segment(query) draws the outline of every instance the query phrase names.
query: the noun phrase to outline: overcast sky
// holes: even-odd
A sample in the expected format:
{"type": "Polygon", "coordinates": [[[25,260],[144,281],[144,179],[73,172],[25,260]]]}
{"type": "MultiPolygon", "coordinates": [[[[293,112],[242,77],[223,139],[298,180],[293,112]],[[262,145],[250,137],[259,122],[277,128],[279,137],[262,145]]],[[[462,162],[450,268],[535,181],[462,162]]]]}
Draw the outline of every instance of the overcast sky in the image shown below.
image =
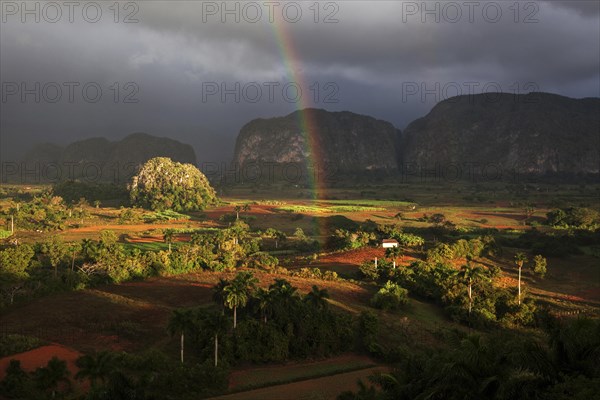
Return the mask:
{"type": "Polygon", "coordinates": [[[113,1],[83,2],[27,2],[30,13],[23,9],[23,2],[0,1],[0,75],[2,86],[0,117],[1,154],[5,161],[35,142],[64,143],[97,135],[117,139],[135,131],[171,137],[193,145],[200,161],[230,160],[238,130],[252,118],[284,115],[306,105],[337,111],[347,110],[388,120],[401,129],[413,120],[426,114],[437,101],[459,93],[478,93],[484,90],[526,93],[533,90],[578,97],[600,96],[600,18],[598,1],[525,1],[479,2],[333,1],[227,2],[227,11],[222,2],[178,1],[121,2],[116,8],[113,1]],[[222,85],[230,90],[222,99],[222,85]],[[296,84],[302,88],[302,95],[296,94],[296,84]],[[95,100],[98,89],[103,96],[95,100]]]}

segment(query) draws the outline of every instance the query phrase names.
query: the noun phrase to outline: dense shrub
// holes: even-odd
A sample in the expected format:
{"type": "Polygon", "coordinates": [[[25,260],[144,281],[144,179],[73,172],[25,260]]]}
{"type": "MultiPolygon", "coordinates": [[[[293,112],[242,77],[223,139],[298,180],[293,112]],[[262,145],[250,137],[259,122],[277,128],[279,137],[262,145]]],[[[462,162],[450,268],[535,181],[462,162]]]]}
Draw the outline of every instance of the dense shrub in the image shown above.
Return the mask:
{"type": "Polygon", "coordinates": [[[408,302],[408,290],[405,289],[390,281],[387,281],[383,287],[375,294],[371,300],[371,303],[374,307],[385,310],[394,310],[406,305],[408,302]]]}

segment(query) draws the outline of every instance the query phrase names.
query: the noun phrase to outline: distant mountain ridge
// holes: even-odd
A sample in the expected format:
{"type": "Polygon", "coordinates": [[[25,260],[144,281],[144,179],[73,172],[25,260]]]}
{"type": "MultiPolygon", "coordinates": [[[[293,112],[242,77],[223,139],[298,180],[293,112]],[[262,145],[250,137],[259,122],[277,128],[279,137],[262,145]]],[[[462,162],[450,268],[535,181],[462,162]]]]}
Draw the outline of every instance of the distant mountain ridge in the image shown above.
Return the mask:
{"type": "MultiPolygon", "coordinates": [[[[346,111],[332,112],[320,109],[299,110],[282,117],[253,119],[242,127],[236,140],[233,163],[246,174],[245,168],[254,164],[297,165],[308,170],[314,161],[332,178],[368,176],[398,176],[406,171],[407,166],[433,172],[437,166],[481,169],[491,165],[490,171],[509,170],[522,174],[570,176],[600,173],[600,98],[574,99],[554,94],[538,93],[519,95],[504,93],[458,96],[440,102],[425,116],[414,121],[402,132],[387,121],[346,111]]],[[[35,145],[22,160],[31,172],[33,165],[43,166],[57,165],[61,167],[62,179],[71,171],[76,179],[125,182],[136,172],[137,167],[153,157],[167,157],[179,162],[196,164],[196,156],[192,146],[167,138],[161,138],[142,133],[135,133],[115,142],[102,138],[93,138],[75,142],[65,147],[49,144],[35,145]],[[94,176],[97,166],[101,172],[99,178],[94,176]]]]}
{"type": "Polygon", "coordinates": [[[368,172],[395,173],[397,168],[395,144],[399,132],[391,123],[351,112],[331,112],[320,109],[303,109],[285,116],[266,119],[254,119],[242,127],[237,139],[234,154],[234,163],[241,168],[252,163],[269,163],[280,164],[293,163],[305,166],[310,159],[314,159],[319,168],[327,168],[340,173],[359,173],[368,172]],[[303,122],[308,120],[308,128],[303,122]]]}
{"type": "Polygon", "coordinates": [[[311,157],[334,168],[339,176],[357,177],[365,172],[392,174],[425,171],[430,174],[448,167],[452,173],[461,168],[460,178],[468,178],[468,174],[495,174],[501,170],[526,175],[575,175],[600,173],[600,98],[573,99],[555,94],[537,93],[518,95],[503,93],[488,94],[459,96],[439,102],[427,115],[412,122],[402,133],[390,123],[367,116],[346,112],[332,112],[316,109],[305,109],[282,117],[252,120],[242,128],[237,138],[233,162],[242,167],[252,163],[305,163],[311,157]],[[307,114],[310,118],[313,137],[310,144],[300,120],[307,114]]]}
{"type": "MultiPolygon", "coordinates": [[[[64,147],[49,143],[36,145],[24,155],[22,161],[30,171],[39,169],[38,180],[43,181],[63,180],[72,178],[93,181],[117,181],[114,183],[122,183],[135,173],[136,169],[151,158],[158,157],[168,157],[178,162],[196,164],[196,157],[193,147],[170,138],[158,137],[143,133],[133,133],[118,141],[111,141],[105,138],[97,137],[74,142],[64,147]],[[61,179],[57,179],[59,173],[61,179]]],[[[31,173],[28,182],[32,181],[34,177],[31,173]]]]}
{"type": "Polygon", "coordinates": [[[406,165],[414,164],[425,169],[435,168],[435,164],[444,166],[469,164],[483,166],[492,164],[497,168],[514,171],[521,174],[598,174],[600,170],[600,98],[574,99],[550,93],[531,93],[523,96],[505,93],[487,94],[455,97],[438,103],[426,116],[411,122],[403,132],[399,146],[400,163],[406,165]]]}

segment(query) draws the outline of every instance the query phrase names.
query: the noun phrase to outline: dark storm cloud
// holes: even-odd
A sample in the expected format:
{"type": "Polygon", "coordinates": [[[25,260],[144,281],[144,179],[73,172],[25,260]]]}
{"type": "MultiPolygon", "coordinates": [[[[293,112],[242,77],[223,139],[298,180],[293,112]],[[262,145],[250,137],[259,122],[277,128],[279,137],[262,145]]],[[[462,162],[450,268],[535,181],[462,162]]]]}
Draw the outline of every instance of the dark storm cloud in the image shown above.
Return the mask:
{"type": "MultiPolygon", "coordinates": [[[[264,16],[258,23],[236,22],[229,15],[223,24],[220,15],[202,14],[207,2],[139,2],[138,23],[114,23],[108,5],[101,21],[91,24],[77,17],[75,22],[24,23],[10,15],[0,25],[0,68],[2,82],[95,82],[103,88],[103,100],[92,104],[77,96],[74,102],[19,101],[17,95],[2,103],[0,126],[3,158],[36,141],[67,141],[98,135],[117,138],[136,130],[171,137],[193,144],[201,159],[218,160],[229,157],[237,130],[250,119],[290,113],[297,105],[284,100],[280,91],[272,103],[266,100],[266,92],[258,103],[227,97],[223,103],[218,94],[203,100],[203,83],[236,83],[291,82],[290,67],[305,81],[303,100],[315,104],[308,86],[319,83],[321,97],[315,106],[335,110],[345,109],[389,120],[401,128],[423,114],[457,87],[466,92],[476,83],[476,91],[493,82],[504,91],[550,91],[574,97],[599,96],[599,29],[597,2],[524,2],[533,8],[521,5],[516,15],[509,7],[512,2],[490,2],[502,9],[502,17],[494,22],[481,13],[488,3],[480,3],[471,20],[463,2],[456,2],[463,15],[455,21],[447,2],[429,2],[427,7],[441,10],[439,23],[429,14],[422,20],[421,2],[367,1],[328,2],[336,7],[320,9],[320,23],[315,23],[310,2],[302,2],[303,17],[296,24],[281,20],[277,27],[264,16]],[[139,87],[138,103],[122,103],[123,89],[118,103],[113,100],[113,85],[132,82],[139,87]],[[334,83],[337,89],[333,103],[323,104],[324,85],[334,83]],[[322,19],[333,10],[338,23],[322,23],[322,19]],[[420,91],[407,96],[407,89],[417,86],[420,91]],[[423,97],[422,88],[433,92],[423,97]]],[[[128,13],[121,9],[120,20],[128,13]]]]}
{"type": "Polygon", "coordinates": [[[574,11],[583,16],[593,18],[597,18],[600,13],[600,2],[593,0],[584,0],[580,1],[576,0],[568,1],[570,0],[563,1],[549,0],[544,2],[551,6],[559,7],[574,11]]]}

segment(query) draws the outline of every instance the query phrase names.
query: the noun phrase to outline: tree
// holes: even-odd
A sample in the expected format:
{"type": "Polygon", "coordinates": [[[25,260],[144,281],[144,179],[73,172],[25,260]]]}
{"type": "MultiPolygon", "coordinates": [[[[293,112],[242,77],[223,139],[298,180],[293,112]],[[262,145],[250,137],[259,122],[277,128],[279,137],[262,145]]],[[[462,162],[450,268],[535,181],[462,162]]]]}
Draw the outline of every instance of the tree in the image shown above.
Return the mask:
{"type": "Polygon", "coordinates": [[[70,254],[69,248],[59,236],[53,235],[49,240],[42,244],[42,252],[47,255],[48,258],[51,265],[54,269],[54,274],[55,278],[58,277],[58,267],[70,254]]]}
{"type": "Polygon", "coordinates": [[[251,207],[249,203],[247,203],[242,206],[242,211],[247,212],[249,212],[251,209],[251,207]]]}
{"type": "Polygon", "coordinates": [[[100,234],[100,243],[101,247],[108,249],[116,246],[118,239],[118,238],[115,232],[111,230],[103,230],[100,234]]]}
{"type": "Polygon", "coordinates": [[[234,316],[234,325],[233,323],[234,330],[237,326],[237,311],[238,307],[244,307],[248,302],[251,293],[254,288],[256,283],[258,280],[254,277],[252,273],[246,272],[240,272],[224,289],[224,302],[227,307],[233,310],[234,316]]]}
{"type": "Polygon", "coordinates": [[[74,271],[75,260],[77,253],[78,253],[82,251],[82,246],[83,245],[78,242],[73,242],[69,243],[69,251],[71,254],[71,271],[74,271]]]}
{"type": "Polygon", "coordinates": [[[17,247],[8,248],[0,252],[0,283],[4,292],[8,296],[11,305],[13,304],[15,295],[22,290],[25,282],[29,277],[28,269],[35,254],[33,248],[28,245],[21,245],[17,247]]]}
{"type": "Polygon", "coordinates": [[[15,223],[14,225],[15,216],[18,215],[19,211],[19,207],[17,202],[17,204],[15,207],[11,207],[9,208],[10,220],[11,218],[10,228],[11,234],[14,234],[15,230],[15,223]]]}
{"type": "Polygon", "coordinates": [[[444,214],[438,213],[436,213],[429,217],[429,221],[437,225],[440,225],[446,222],[446,218],[444,214]]]}
{"type": "Polygon", "coordinates": [[[306,234],[304,233],[303,229],[297,227],[294,233],[294,237],[298,239],[299,240],[306,240],[307,238],[306,234]]]}
{"type": "Polygon", "coordinates": [[[222,278],[221,277],[219,281],[213,288],[212,300],[221,307],[221,308],[223,312],[223,308],[225,301],[225,295],[226,297],[225,288],[230,285],[230,281],[222,278]]]}
{"type": "Polygon", "coordinates": [[[320,289],[315,285],[313,285],[311,291],[305,295],[304,300],[307,303],[318,309],[323,309],[327,308],[328,304],[327,299],[330,297],[327,289],[320,289]]]}
{"type": "Polygon", "coordinates": [[[83,225],[84,223],[84,219],[89,217],[90,215],[89,211],[82,205],[80,205],[78,210],[77,215],[80,220],[80,224],[83,225]]]}
{"type": "Polygon", "coordinates": [[[393,261],[395,266],[396,260],[397,258],[402,256],[402,251],[400,247],[399,246],[395,246],[395,247],[386,248],[385,257],[393,261]]]}
{"type": "Polygon", "coordinates": [[[286,234],[284,232],[277,230],[273,228],[268,228],[265,232],[265,236],[269,238],[271,238],[275,240],[275,247],[277,250],[279,242],[285,241],[287,238],[286,234]]]}
{"type": "Polygon", "coordinates": [[[524,264],[528,261],[527,257],[524,253],[520,252],[519,252],[515,255],[514,259],[516,266],[517,264],[518,270],[518,303],[520,306],[521,302],[521,282],[522,268],[524,264]]]}
{"type": "Polygon", "coordinates": [[[168,251],[171,252],[171,247],[175,232],[173,229],[165,229],[163,236],[164,241],[168,244],[168,251]]]}
{"type": "Polygon", "coordinates": [[[233,280],[229,281],[221,279],[219,283],[213,288],[213,300],[220,302],[234,311],[234,330],[237,326],[237,309],[246,305],[252,293],[255,289],[258,279],[250,272],[239,272],[233,280]]]}
{"type": "Polygon", "coordinates": [[[31,377],[22,369],[20,360],[11,359],[9,364],[5,371],[4,379],[0,383],[0,395],[4,395],[10,398],[26,398],[26,394],[28,386],[31,377]]]}
{"type": "Polygon", "coordinates": [[[392,309],[396,309],[407,304],[408,302],[408,290],[391,281],[387,281],[373,297],[370,302],[374,307],[385,310],[392,309]]]}
{"type": "Polygon", "coordinates": [[[202,310],[198,316],[201,323],[203,329],[209,332],[210,335],[214,337],[214,366],[217,367],[218,365],[218,358],[219,336],[223,334],[226,331],[228,323],[227,319],[222,313],[214,312],[208,312],[202,310]]]}
{"type": "Polygon", "coordinates": [[[50,391],[52,399],[56,397],[58,386],[62,383],[70,387],[70,380],[68,379],[69,373],[66,362],[55,357],[54,357],[48,362],[46,367],[41,367],[35,370],[34,377],[37,387],[41,390],[50,391]]]}
{"type": "Polygon", "coordinates": [[[256,309],[260,312],[262,320],[266,325],[268,316],[272,310],[272,306],[273,298],[271,291],[261,288],[259,288],[255,293],[253,298],[256,309]]]}
{"type": "Polygon", "coordinates": [[[182,364],[184,361],[184,349],[185,331],[189,329],[191,325],[193,320],[193,316],[191,310],[178,309],[173,311],[167,328],[171,335],[178,333],[180,334],[180,359],[182,364]]]}
{"type": "Polygon", "coordinates": [[[535,213],[535,209],[534,205],[530,204],[524,208],[526,220],[530,219],[533,215],[535,213]]]}
{"type": "Polygon", "coordinates": [[[234,212],[236,213],[236,220],[239,220],[239,215],[242,210],[242,207],[238,205],[237,204],[234,208],[234,212]]]}
{"type": "Polygon", "coordinates": [[[538,275],[543,279],[544,278],[546,273],[547,273],[547,259],[541,255],[535,255],[533,261],[534,262],[533,269],[534,273],[538,275]]]}
{"type": "Polygon", "coordinates": [[[297,292],[297,288],[293,286],[286,279],[275,279],[275,282],[269,286],[272,298],[273,312],[275,318],[280,317],[287,318],[293,308],[297,305],[300,300],[300,298],[297,292]]]}
{"type": "Polygon", "coordinates": [[[85,260],[90,261],[96,259],[98,256],[99,247],[99,243],[91,239],[86,238],[81,241],[81,251],[85,260]]]}
{"type": "Polygon", "coordinates": [[[473,295],[472,288],[478,281],[483,280],[486,276],[483,269],[478,266],[471,266],[469,262],[468,264],[462,266],[460,270],[456,272],[456,276],[465,284],[467,285],[468,293],[469,305],[468,310],[469,316],[471,315],[473,302],[473,295]]]}
{"type": "Polygon", "coordinates": [[[102,351],[95,354],[86,354],[77,359],[76,364],[80,370],[75,374],[75,378],[80,380],[85,379],[89,379],[92,389],[96,389],[99,380],[104,385],[108,377],[114,369],[116,360],[114,354],[108,351],[102,351]]]}

